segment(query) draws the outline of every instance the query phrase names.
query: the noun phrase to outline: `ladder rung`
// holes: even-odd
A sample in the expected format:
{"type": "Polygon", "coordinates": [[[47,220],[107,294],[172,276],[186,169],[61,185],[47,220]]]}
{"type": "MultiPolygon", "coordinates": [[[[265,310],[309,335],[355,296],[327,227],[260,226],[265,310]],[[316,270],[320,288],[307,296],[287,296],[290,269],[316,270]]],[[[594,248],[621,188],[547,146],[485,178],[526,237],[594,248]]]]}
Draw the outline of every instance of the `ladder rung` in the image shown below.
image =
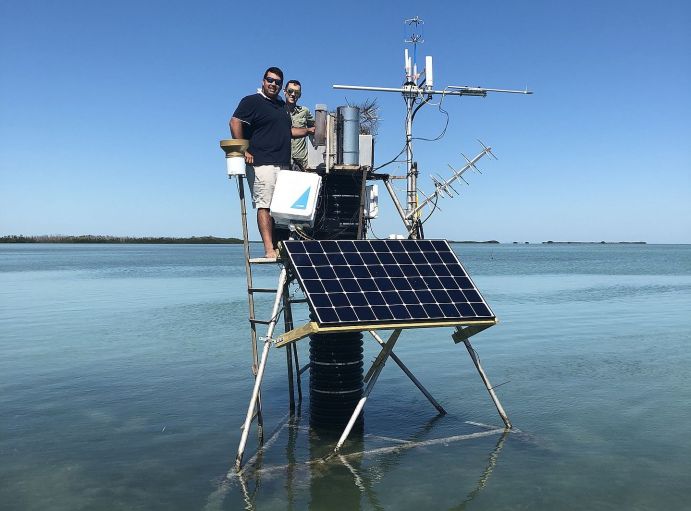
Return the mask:
{"type": "Polygon", "coordinates": [[[272,288],[248,288],[248,292],[251,293],[276,293],[278,289],[272,288]]]}
{"type": "Polygon", "coordinates": [[[262,257],[258,258],[251,258],[249,259],[249,263],[254,264],[273,264],[281,262],[281,260],[277,258],[271,258],[262,257]]]}
{"type": "Polygon", "coordinates": [[[269,325],[271,322],[271,320],[266,320],[254,319],[250,318],[249,321],[252,323],[256,324],[260,324],[269,325]]]}

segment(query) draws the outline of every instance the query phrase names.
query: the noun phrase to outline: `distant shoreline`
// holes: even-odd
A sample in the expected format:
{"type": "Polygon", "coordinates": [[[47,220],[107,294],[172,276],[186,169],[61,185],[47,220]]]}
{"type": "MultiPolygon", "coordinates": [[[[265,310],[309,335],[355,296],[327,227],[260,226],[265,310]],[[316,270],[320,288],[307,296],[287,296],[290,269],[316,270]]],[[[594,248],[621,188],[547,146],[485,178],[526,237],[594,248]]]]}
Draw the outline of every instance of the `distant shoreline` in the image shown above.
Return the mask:
{"type": "Polygon", "coordinates": [[[597,242],[593,241],[546,241],[541,244],[648,244],[644,241],[625,241],[611,242],[601,241],[597,242]]]}
{"type": "Polygon", "coordinates": [[[449,243],[456,244],[498,244],[502,243],[496,240],[478,241],[467,240],[459,241],[453,240],[449,240],[448,239],[449,243]]]}
{"type": "Polygon", "coordinates": [[[51,235],[39,236],[17,236],[13,235],[0,237],[0,243],[50,243],[73,244],[242,244],[243,240],[236,238],[224,238],[211,236],[189,237],[180,238],[176,237],[125,237],[94,235],[70,236],[51,235]]]}
{"type": "MultiPolygon", "coordinates": [[[[51,235],[31,236],[10,235],[0,237],[0,244],[37,243],[70,244],[242,244],[244,240],[237,238],[226,238],[211,236],[174,237],[124,237],[100,235],[87,235],[73,236],[51,235]]],[[[614,242],[598,241],[549,241],[540,242],[514,241],[506,244],[574,245],[609,244],[621,244],[644,245],[648,243],[644,241],[620,241],[614,242]]],[[[447,240],[452,244],[503,244],[496,240],[479,241],[467,240],[447,240]]],[[[250,243],[261,243],[251,239],[250,243]]]]}

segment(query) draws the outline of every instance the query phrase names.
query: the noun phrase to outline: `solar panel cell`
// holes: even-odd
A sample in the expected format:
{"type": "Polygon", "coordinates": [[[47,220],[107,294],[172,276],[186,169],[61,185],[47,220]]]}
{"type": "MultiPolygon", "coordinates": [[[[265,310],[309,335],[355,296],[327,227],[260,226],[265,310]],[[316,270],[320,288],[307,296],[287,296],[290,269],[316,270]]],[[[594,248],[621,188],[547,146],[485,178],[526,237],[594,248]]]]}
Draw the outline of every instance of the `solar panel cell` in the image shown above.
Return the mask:
{"type": "Polygon", "coordinates": [[[372,310],[375,316],[378,320],[385,321],[389,321],[394,319],[393,314],[388,306],[372,306],[372,310]]]}
{"type": "Polygon", "coordinates": [[[322,324],[335,324],[340,323],[340,319],[336,314],[335,309],[331,308],[320,308],[319,311],[319,319],[322,324]]]}
{"type": "Polygon", "coordinates": [[[334,253],[329,256],[329,258],[330,264],[335,265],[345,265],[348,263],[347,262],[345,258],[342,254],[343,253],[334,253]]]}
{"type": "Polygon", "coordinates": [[[309,266],[305,266],[301,268],[301,274],[304,280],[305,279],[317,279],[318,275],[315,269],[315,268],[309,266]]]}
{"type": "MultiPolygon", "coordinates": [[[[338,280],[334,279],[330,280],[326,280],[322,281],[323,286],[327,293],[342,293],[343,289],[338,280]]],[[[332,303],[334,295],[329,295],[332,297],[332,303]]]]}
{"type": "Polygon", "coordinates": [[[350,266],[351,271],[352,271],[355,278],[358,279],[366,279],[371,278],[371,275],[369,271],[365,265],[361,265],[359,266],[350,266]]]}
{"type": "Polygon", "coordinates": [[[303,281],[304,285],[305,291],[311,294],[318,293],[326,293],[325,289],[321,282],[322,281],[317,280],[307,279],[303,281]]]}
{"type": "Polygon", "coordinates": [[[392,316],[399,320],[408,320],[413,318],[406,307],[402,305],[390,305],[389,309],[390,309],[392,316]]]}
{"type": "Polygon", "coordinates": [[[311,299],[316,309],[320,310],[325,309],[332,308],[332,304],[328,297],[327,293],[310,293],[306,292],[311,299]]]}
{"type": "Polygon", "coordinates": [[[375,279],[375,283],[376,283],[378,289],[383,292],[388,291],[394,289],[394,285],[391,279],[385,277],[383,278],[379,278],[375,279]]]}
{"type": "Polygon", "coordinates": [[[449,303],[439,304],[440,309],[441,309],[444,316],[450,318],[457,317],[459,313],[455,306],[449,303]]]}
{"type": "Polygon", "coordinates": [[[412,290],[412,287],[409,282],[408,279],[404,278],[392,278],[391,281],[393,284],[395,289],[399,290],[400,291],[407,291],[412,290]]]}
{"type": "Polygon", "coordinates": [[[346,308],[350,306],[350,302],[349,302],[345,293],[339,292],[332,292],[334,293],[329,293],[329,297],[331,302],[336,309],[339,310],[339,308],[346,308]]]}
{"type": "Polygon", "coordinates": [[[423,304],[425,311],[430,318],[437,319],[441,319],[445,317],[438,305],[433,303],[423,304]]]}
{"type": "Polygon", "coordinates": [[[386,252],[379,252],[381,253],[377,253],[377,255],[381,264],[386,265],[391,265],[396,264],[396,260],[393,254],[386,252]]]}
{"type": "Polygon", "coordinates": [[[391,266],[386,266],[384,267],[387,275],[390,277],[402,277],[404,276],[403,272],[400,267],[401,266],[395,265],[389,265],[391,266]]]}
{"type": "Polygon", "coordinates": [[[293,264],[297,266],[311,266],[312,262],[307,254],[299,253],[298,253],[293,256],[293,264]]]}
{"type": "Polygon", "coordinates": [[[339,308],[337,307],[335,311],[341,323],[355,323],[358,319],[353,308],[351,307],[344,306],[339,308]]]}
{"type": "Polygon", "coordinates": [[[355,312],[359,320],[365,322],[374,321],[376,318],[370,306],[358,306],[354,308],[355,312]]]}
{"type": "Polygon", "coordinates": [[[373,278],[379,278],[386,277],[387,273],[384,267],[379,265],[374,264],[370,264],[369,266],[368,264],[368,269],[373,278]]]}
{"type": "Polygon", "coordinates": [[[488,316],[492,315],[492,314],[488,307],[483,303],[472,303],[472,308],[477,316],[488,316]]]}
{"type": "Polygon", "coordinates": [[[353,306],[357,307],[362,306],[369,307],[369,304],[366,298],[364,293],[360,292],[348,292],[347,295],[348,299],[353,306]]]}
{"type": "Polygon", "coordinates": [[[378,291],[379,289],[376,284],[374,280],[371,278],[364,278],[366,279],[361,279],[359,282],[362,290],[365,291],[378,291]]]}
{"type": "Polygon", "coordinates": [[[334,271],[338,279],[350,279],[354,278],[354,275],[351,269],[347,266],[334,266],[334,271]]]}
{"type": "Polygon", "coordinates": [[[381,293],[372,291],[373,292],[365,292],[364,294],[365,298],[370,305],[387,305],[381,293]]]}
{"type": "Polygon", "coordinates": [[[472,289],[467,289],[463,291],[469,303],[470,302],[482,302],[482,300],[480,296],[477,292],[472,289]]]}
{"type": "Polygon", "coordinates": [[[328,267],[330,266],[328,258],[322,253],[314,253],[310,252],[309,257],[313,266],[317,267],[322,266],[328,267]]]}
{"type": "Polygon", "coordinates": [[[475,312],[471,306],[467,303],[455,303],[456,306],[459,311],[461,316],[465,318],[467,317],[471,317],[475,316],[475,312]]]}
{"type": "Polygon", "coordinates": [[[354,278],[346,278],[340,281],[340,282],[345,292],[350,293],[354,293],[359,294],[360,288],[358,281],[354,278]]]}

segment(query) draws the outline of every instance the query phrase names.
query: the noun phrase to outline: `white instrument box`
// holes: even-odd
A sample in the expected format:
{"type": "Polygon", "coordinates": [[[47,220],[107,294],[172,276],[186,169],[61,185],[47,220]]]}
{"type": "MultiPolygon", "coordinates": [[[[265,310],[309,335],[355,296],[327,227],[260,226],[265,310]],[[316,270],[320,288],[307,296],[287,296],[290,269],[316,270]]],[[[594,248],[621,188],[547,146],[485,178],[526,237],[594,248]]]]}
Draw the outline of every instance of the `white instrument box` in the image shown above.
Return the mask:
{"type": "Polygon", "coordinates": [[[282,225],[295,224],[312,226],[314,222],[317,200],[321,185],[321,176],[315,173],[284,170],[280,170],[278,174],[270,209],[270,213],[277,224],[282,225]]]}

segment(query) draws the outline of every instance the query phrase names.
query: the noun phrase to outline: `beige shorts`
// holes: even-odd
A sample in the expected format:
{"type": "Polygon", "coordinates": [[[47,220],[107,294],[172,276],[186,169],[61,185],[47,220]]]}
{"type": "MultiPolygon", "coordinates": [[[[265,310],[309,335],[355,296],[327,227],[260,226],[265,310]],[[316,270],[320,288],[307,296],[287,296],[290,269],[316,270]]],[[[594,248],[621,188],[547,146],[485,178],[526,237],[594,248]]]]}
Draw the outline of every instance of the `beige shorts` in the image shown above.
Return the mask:
{"type": "Polygon", "coordinates": [[[271,165],[254,166],[246,165],[246,174],[250,188],[252,191],[252,197],[253,207],[258,208],[270,208],[271,201],[274,191],[278,173],[282,169],[288,169],[286,167],[271,165]]]}

